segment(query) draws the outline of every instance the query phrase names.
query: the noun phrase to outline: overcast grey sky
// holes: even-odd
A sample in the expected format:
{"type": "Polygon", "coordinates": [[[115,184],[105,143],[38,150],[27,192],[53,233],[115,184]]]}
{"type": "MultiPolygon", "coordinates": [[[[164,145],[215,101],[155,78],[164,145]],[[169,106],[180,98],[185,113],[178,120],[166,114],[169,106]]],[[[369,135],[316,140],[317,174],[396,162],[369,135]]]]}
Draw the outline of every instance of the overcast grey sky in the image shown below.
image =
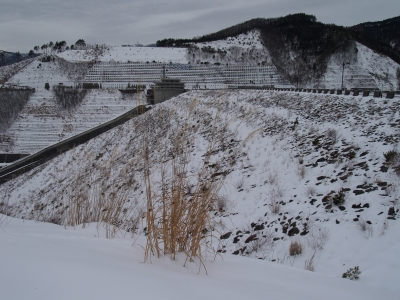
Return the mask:
{"type": "Polygon", "coordinates": [[[69,46],[82,37],[88,43],[105,43],[110,45],[133,44],[137,42],[144,44],[155,43],[158,39],[169,38],[190,38],[217,31],[253,18],[266,18],[283,16],[289,14],[301,12],[315,15],[320,22],[348,26],[369,21],[378,21],[400,15],[399,0],[239,0],[124,0],[0,0],[0,50],[27,52],[36,45],[40,46],[46,43],[65,40],[69,46]]]}

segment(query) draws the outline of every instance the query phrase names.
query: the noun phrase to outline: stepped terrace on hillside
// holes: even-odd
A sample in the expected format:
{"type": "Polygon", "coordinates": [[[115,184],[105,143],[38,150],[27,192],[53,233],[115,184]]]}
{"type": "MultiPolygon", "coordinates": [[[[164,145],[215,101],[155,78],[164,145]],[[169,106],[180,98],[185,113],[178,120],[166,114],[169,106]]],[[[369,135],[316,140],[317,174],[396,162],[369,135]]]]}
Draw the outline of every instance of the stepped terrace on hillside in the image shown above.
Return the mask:
{"type": "Polygon", "coordinates": [[[205,88],[222,88],[230,86],[254,85],[277,86],[290,84],[277,71],[273,65],[260,66],[232,65],[200,65],[169,63],[171,64],[153,63],[126,63],[102,62],[97,64],[89,71],[83,82],[97,83],[101,83],[103,88],[108,87],[122,87],[129,83],[139,83],[150,84],[159,80],[163,73],[163,68],[165,67],[166,76],[172,78],[178,78],[184,83],[186,89],[205,88]]]}
{"type": "Polygon", "coordinates": [[[130,110],[138,105],[138,96],[123,96],[117,91],[92,91],[87,94],[81,105],[70,111],[63,109],[58,105],[52,92],[42,89],[38,89],[32,96],[18,117],[8,130],[2,134],[2,139],[0,139],[0,153],[33,154],[51,145],[80,133],[111,120],[130,110]]]}

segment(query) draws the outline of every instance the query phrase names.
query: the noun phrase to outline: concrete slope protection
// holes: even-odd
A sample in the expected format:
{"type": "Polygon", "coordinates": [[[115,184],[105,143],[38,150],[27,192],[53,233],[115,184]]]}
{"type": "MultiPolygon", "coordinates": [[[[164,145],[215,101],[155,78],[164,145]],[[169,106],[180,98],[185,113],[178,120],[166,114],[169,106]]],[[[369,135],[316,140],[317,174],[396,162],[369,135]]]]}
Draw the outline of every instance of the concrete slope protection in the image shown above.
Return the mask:
{"type": "Polygon", "coordinates": [[[98,126],[46,148],[34,154],[24,158],[7,167],[0,169],[0,184],[8,181],[32,169],[37,166],[42,164],[60,154],[88,141],[89,140],[115,127],[124,123],[148,110],[144,105],[140,105],[126,113],[110,121],[98,126]]]}

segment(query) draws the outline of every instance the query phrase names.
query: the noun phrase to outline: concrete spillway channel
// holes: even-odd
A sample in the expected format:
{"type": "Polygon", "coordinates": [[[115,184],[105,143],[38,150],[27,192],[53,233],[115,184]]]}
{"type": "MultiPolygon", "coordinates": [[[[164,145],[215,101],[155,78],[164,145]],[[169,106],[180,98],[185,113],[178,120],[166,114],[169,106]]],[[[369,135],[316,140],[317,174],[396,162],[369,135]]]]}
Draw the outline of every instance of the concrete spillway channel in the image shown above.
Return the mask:
{"type": "Polygon", "coordinates": [[[25,173],[51,159],[79,145],[84,143],[97,136],[115,127],[124,123],[148,110],[144,105],[140,105],[118,117],[110,121],[98,126],[55,144],[48,147],[32,155],[27,156],[4,168],[0,169],[0,185],[20,175],[25,173]]]}

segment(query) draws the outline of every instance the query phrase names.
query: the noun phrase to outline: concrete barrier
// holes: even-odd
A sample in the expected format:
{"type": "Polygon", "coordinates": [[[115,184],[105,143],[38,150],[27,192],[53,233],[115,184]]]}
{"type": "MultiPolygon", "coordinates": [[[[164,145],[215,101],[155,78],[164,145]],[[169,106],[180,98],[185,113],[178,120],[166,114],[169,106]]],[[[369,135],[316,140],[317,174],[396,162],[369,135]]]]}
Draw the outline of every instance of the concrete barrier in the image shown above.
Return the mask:
{"type": "Polygon", "coordinates": [[[342,90],[337,90],[337,95],[342,95],[342,90]]]}
{"type": "Polygon", "coordinates": [[[10,180],[57,156],[66,151],[86,142],[95,137],[117,126],[122,124],[143,113],[147,110],[144,105],[141,105],[110,121],[98,126],[72,137],[50,146],[32,155],[26,157],[7,167],[0,169],[0,184],[1,184],[10,180]]]}
{"type": "Polygon", "coordinates": [[[350,91],[349,90],[345,90],[345,95],[350,95],[350,91]]]}
{"type": "Polygon", "coordinates": [[[377,98],[380,97],[381,99],[382,95],[382,92],[380,91],[374,91],[373,97],[377,98]]]}
{"type": "Polygon", "coordinates": [[[386,98],[389,99],[393,99],[395,94],[395,92],[387,92],[386,94],[386,98]]]}

